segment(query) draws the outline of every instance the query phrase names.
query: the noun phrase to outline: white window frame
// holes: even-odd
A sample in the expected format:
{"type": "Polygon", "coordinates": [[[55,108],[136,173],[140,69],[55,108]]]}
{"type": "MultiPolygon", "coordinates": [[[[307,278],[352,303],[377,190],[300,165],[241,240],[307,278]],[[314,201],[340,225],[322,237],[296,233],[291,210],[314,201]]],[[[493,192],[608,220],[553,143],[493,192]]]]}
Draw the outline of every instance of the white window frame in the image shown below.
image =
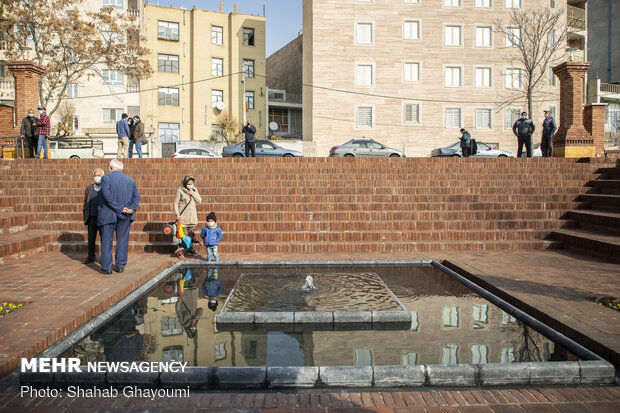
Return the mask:
{"type": "Polygon", "coordinates": [[[403,21],[403,40],[420,40],[422,36],[421,35],[421,24],[419,20],[410,20],[408,19],[403,21]],[[410,36],[407,37],[408,32],[410,36]],[[408,25],[410,26],[408,30],[408,25]],[[412,29],[415,28],[415,30],[412,29]]]}
{"type": "Polygon", "coordinates": [[[522,8],[522,0],[505,0],[505,7],[508,9],[518,9],[522,8]]]}
{"type": "Polygon", "coordinates": [[[216,107],[217,103],[219,102],[223,102],[224,98],[223,94],[223,90],[212,89],[211,92],[212,107],[216,107]]]}
{"type": "Polygon", "coordinates": [[[211,28],[211,43],[217,45],[223,45],[223,27],[221,26],[212,25],[211,28]]]}
{"type": "Polygon", "coordinates": [[[474,7],[477,8],[492,8],[492,0],[475,0],[474,7]]]}
{"type": "Polygon", "coordinates": [[[552,86],[557,86],[557,77],[554,73],[552,68],[549,68],[549,85],[552,86]]]}
{"type": "Polygon", "coordinates": [[[124,1],[122,0],[102,0],[102,4],[101,8],[108,8],[110,7],[114,9],[123,9],[124,3],[123,5],[124,1]]]}
{"type": "MultiPolygon", "coordinates": [[[[447,129],[460,129],[462,126],[463,121],[462,114],[462,108],[458,107],[446,107],[444,110],[444,127],[447,129]],[[458,111],[459,117],[459,122],[458,124],[450,123],[448,118],[449,118],[449,111],[458,111]]],[[[458,112],[453,112],[456,113],[458,112]]]]}
{"type": "Polygon", "coordinates": [[[174,22],[158,20],[158,39],[163,40],[175,41],[179,41],[180,35],[180,26],[178,22],[174,22]],[[162,27],[163,29],[163,36],[162,33],[162,27]]]}
{"type": "Polygon", "coordinates": [[[355,23],[355,44],[360,45],[372,45],[374,42],[374,22],[368,21],[359,21],[355,23]]]}
{"type": "Polygon", "coordinates": [[[459,346],[456,344],[446,344],[441,348],[442,352],[442,364],[448,365],[457,364],[459,363],[458,353],[459,351],[459,346]]]}
{"type": "Polygon", "coordinates": [[[254,78],[255,76],[255,61],[252,59],[243,59],[243,72],[246,78],[254,78]]]}
{"type": "Polygon", "coordinates": [[[255,109],[255,92],[253,91],[246,91],[245,93],[244,100],[244,104],[247,104],[247,110],[251,110],[255,109]]]}
{"type": "Polygon", "coordinates": [[[472,364],[484,364],[488,363],[489,347],[484,345],[473,344],[471,348],[472,359],[471,360],[472,364]]]}
{"type": "Polygon", "coordinates": [[[413,352],[409,352],[407,353],[402,355],[401,360],[401,364],[404,366],[413,366],[418,364],[418,354],[413,352]]]}
{"type": "Polygon", "coordinates": [[[421,62],[417,61],[404,61],[403,64],[403,82],[419,82],[421,79],[421,62]],[[408,71],[408,66],[416,67],[415,71],[416,76],[408,76],[408,73],[413,75],[413,71],[408,71]]]}
{"type": "Polygon", "coordinates": [[[176,107],[180,106],[180,93],[179,88],[159,87],[158,90],[158,106],[167,106],[176,107]],[[160,101],[160,94],[164,94],[163,105],[160,101]],[[176,96],[176,105],[175,102],[175,94],[176,96]]]}
{"type": "Polygon", "coordinates": [[[519,68],[507,68],[505,75],[505,88],[508,89],[515,90],[513,89],[520,90],[523,86],[523,70],[519,68]],[[518,85],[515,87],[515,81],[518,81],[518,85]]]}
{"type": "Polygon", "coordinates": [[[459,306],[454,305],[452,306],[444,306],[442,310],[442,328],[460,328],[460,311],[459,306]]]}
{"type": "Polygon", "coordinates": [[[124,75],[122,71],[116,70],[103,69],[101,72],[102,79],[104,85],[111,85],[120,86],[124,85],[124,75]]]}
{"type": "Polygon", "coordinates": [[[403,3],[408,4],[419,4],[420,2],[420,0],[403,0],[403,3]]]}
{"type": "Polygon", "coordinates": [[[474,82],[475,88],[481,88],[485,89],[492,88],[492,67],[474,67],[474,82]],[[486,82],[487,78],[488,78],[488,82],[486,82]],[[484,74],[488,74],[488,77],[486,75],[484,74]],[[479,73],[481,74],[479,77],[479,73]],[[481,80],[481,82],[478,81],[481,80]]]}
{"type": "Polygon", "coordinates": [[[180,60],[178,55],[174,55],[159,53],[158,56],[158,73],[168,73],[179,74],[179,60],[180,60]],[[164,62],[163,67],[164,69],[168,67],[174,70],[175,66],[174,63],[176,63],[176,71],[172,70],[160,70],[160,62],[164,62]]]}
{"type": "Polygon", "coordinates": [[[243,27],[242,30],[243,35],[242,40],[243,47],[244,46],[246,46],[251,47],[256,46],[256,31],[254,28],[250,27],[243,27]],[[251,43],[253,44],[250,44],[250,38],[251,39],[251,43]]]}
{"type": "Polygon", "coordinates": [[[223,66],[224,68],[223,58],[213,57],[211,59],[212,70],[211,71],[211,75],[219,77],[223,76],[223,66]]]}
{"type": "Polygon", "coordinates": [[[67,93],[67,97],[70,99],[78,98],[78,91],[79,89],[78,84],[74,83],[69,83],[71,84],[67,84],[66,93],[67,93]]]}
{"type": "Polygon", "coordinates": [[[461,7],[462,5],[462,0],[443,0],[443,7],[461,7]]]}
{"type": "MultiPolygon", "coordinates": [[[[504,118],[504,127],[508,130],[512,130],[512,128],[517,119],[519,118],[522,111],[521,108],[506,108],[504,118]]],[[[502,315],[502,320],[504,320],[504,317],[508,315],[504,311],[502,315]]],[[[503,321],[502,324],[506,324],[503,321]]]]}
{"type": "Polygon", "coordinates": [[[356,86],[374,86],[374,64],[370,63],[358,63],[355,65],[356,69],[355,72],[356,86]],[[360,78],[360,69],[368,70],[369,68],[369,73],[363,73],[364,78],[360,78]]]}
{"type": "Polygon", "coordinates": [[[505,45],[507,48],[512,47],[516,47],[520,44],[521,38],[521,31],[519,27],[507,27],[505,45]]]}
{"type": "Polygon", "coordinates": [[[481,329],[486,328],[489,324],[489,304],[472,304],[472,318],[473,322],[472,327],[474,329],[481,329]]]}
{"type": "Polygon", "coordinates": [[[482,48],[489,48],[493,46],[493,31],[492,26],[475,26],[475,46],[482,48]]]}
{"type": "Polygon", "coordinates": [[[444,46],[451,47],[459,47],[463,45],[463,31],[461,25],[453,25],[449,24],[444,26],[444,46]],[[455,31],[458,33],[458,43],[454,43],[454,37],[455,31]],[[454,29],[459,29],[457,31],[454,29]]]}
{"type": "Polygon", "coordinates": [[[105,124],[114,124],[119,120],[121,119],[121,116],[123,112],[123,108],[102,108],[102,123],[105,124]],[[106,110],[107,112],[110,116],[106,120],[106,110]]]}
{"type": "MultiPolygon", "coordinates": [[[[168,142],[168,139],[162,139],[162,133],[161,135],[162,130],[165,131],[170,131],[169,135],[170,134],[173,139],[172,142],[178,142],[180,138],[180,123],[160,122],[159,121],[157,131],[160,142],[168,142]]],[[[165,132],[165,137],[169,133],[165,132]]]]}
{"type": "Polygon", "coordinates": [[[420,102],[403,102],[403,124],[412,125],[420,125],[420,102]],[[416,108],[415,112],[412,112],[412,119],[407,121],[408,107],[416,108]]]}
{"type": "Polygon", "coordinates": [[[444,87],[451,87],[449,88],[462,87],[463,85],[463,70],[462,66],[444,66],[444,87]],[[458,70],[458,82],[456,85],[454,82],[454,72],[458,70]]]}
{"type": "MultiPolygon", "coordinates": [[[[356,128],[359,129],[370,129],[374,128],[374,105],[358,105],[355,109],[355,120],[356,128]],[[359,119],[359,115],[360,115],[359,111],[362,109],[369,109],[370,111],[370,125],[362,124],[360,124],[359,119]]],[[[364,120],[366,120],[365,117],[364,115],[364,120]]]]}

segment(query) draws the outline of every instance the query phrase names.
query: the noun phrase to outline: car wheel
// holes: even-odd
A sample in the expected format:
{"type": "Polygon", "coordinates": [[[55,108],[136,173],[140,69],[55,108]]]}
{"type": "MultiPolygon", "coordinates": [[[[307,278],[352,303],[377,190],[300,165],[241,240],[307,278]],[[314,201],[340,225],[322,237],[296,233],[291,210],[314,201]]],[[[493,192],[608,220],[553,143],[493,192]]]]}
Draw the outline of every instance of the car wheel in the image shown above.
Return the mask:
{"type": "Polygon", "coordinates": [[[76,155],[74,155],[69,158],[71,159],[80,159],[80,157],[76,155]]]}
{"type": "Polygon", "coordinates": [[[506,158],[507,156],[503,154],[498,155],[498,159],[500,157],[502,157],[506,158]]]}
{"type": "Polygon", "coordinates": [[[348,158],[352,158],[355,156],[352,154],[345,154],[344,157],[348,158]]]}
{"type": "Polygon", "coordinates": [[[293,155],[289,153],[285,154],[284,153],[283,157],[293,157],[293,155]]]}
{"type": "Polygon", "coordinates": [[[243,155],[239,153],[235,153],[234,155],[233,153],[233,157],[243,157],[243,155]]]}
{"type": "Polygon", "coordinates": [[[392,154],[391,153],[389,157],[392,158],[399,157],[401,156],[395,153],[392,154]]]}

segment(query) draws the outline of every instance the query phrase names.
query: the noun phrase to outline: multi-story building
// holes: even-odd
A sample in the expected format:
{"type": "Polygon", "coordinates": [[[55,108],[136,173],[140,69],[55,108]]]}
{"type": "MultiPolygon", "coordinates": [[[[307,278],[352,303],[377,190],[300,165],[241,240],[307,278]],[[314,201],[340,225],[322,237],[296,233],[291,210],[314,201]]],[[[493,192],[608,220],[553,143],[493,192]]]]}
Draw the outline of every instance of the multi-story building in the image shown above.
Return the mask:
{"type": "MultiPolygon", "coordinates": [[[[455,144],[461,127],[468,129],[474,138],[500,148],[515,151],[517,143],[512,131],[514,121],[527,106],[523,99],[504,105],[508,91],[522,87],[523,73],[520,67],[509,58],[515,54],[514,38],[498,30],[498,20],[508,25],[512,8],[532,9],[540,7],[585,8],[585,2],[573,0],[303,0],[303,123],[304,155],[327,156],[330,147],[353,138],[374,138],[389,146],[400,149],[413,156],[428,156],[433,148],[455,144]]],[[[547,91],[537,99],[531,117],[538,126],[543,122],[543,108],[550,108],[559,116],[559,86],[549,67],[547,91]]],[[[567,59],[581,60],[585,59],[586,31],[572,27],[567,43],[567,59]]],[[[561,24],[574,24],[570,19],[563,18],[561,24]]]]}
{"type": "Polygon", "coordinates": [[[231,114],[241,125],[246,118],[255,124],[258,136],[264,137],[266,128],[265,47],[265,17],[246,14],[214,12],[195,8],[191,10],[146,4],[144,8],[144,17],[143,27],[153,69],[153,76],[141,82],[140,102],[143,122],[156,130],[164,157],[174,151],[177,142],[215,139],[220,132],[219,119],[224,112],[231,114]]]}

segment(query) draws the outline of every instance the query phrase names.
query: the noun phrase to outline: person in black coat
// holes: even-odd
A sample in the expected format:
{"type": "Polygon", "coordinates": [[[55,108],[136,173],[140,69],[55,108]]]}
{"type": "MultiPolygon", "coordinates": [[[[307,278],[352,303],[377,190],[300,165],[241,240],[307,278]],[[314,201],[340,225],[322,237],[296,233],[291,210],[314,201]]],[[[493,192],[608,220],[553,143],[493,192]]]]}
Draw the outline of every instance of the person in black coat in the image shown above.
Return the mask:
{"type": "Polygon", "coordinates": [[[535,126],[531,119],[527,118],[527,112],[522,112],[521,118],[516,121],[513,126],[513,132],[518,139],[518,150],[517,157],[520,158],[522,154],[523,149],[523,145],[525,145],[528,158],[532,157],[532,151],[531,136],[535,130],[535,126]]]}
{"type": "Polygon", "coordinates": [[[103,169],[98,168],[93,171],[94,183],[88,186],[85,191],[84,198],[83,214],[84,224],[88,226],[88,254],[84,264],[89,264],[94,262],[97,233],[99,229],[97,222],[99,200],[101,185],[101,180],[104,175],[103,169]]]}
{"type": "Polygon", "coordinates": [[[34,115],[34,110],[30,109],[29,108],[27,116],[23,118],[21,125],[20,132],[20,136],[26,139],[30,156],[32,158],[34,158],[35,150],[35,142],[38,141],[38,134],[37,125],[38,119],[34,115]]]}
{"type": "Polygon", "coordinates": [[[256,128],[253,126],[251,121],[248,121],[246,125],[243,127],[242,132],[244,134],[245,142],[245,157],[249,157],[251,151],[251,157],[255,157],[255,149],[256,145],[255,138],[256,128]]]}
{"type": "Polygon", "coordinates": [[[545,119],[542,126],[543,130],[542,132],[541,149],[543,157],[553,157],[553,138],[554,134],[557,129],[554,119],[550,110],[544,110],[545,119]]]}

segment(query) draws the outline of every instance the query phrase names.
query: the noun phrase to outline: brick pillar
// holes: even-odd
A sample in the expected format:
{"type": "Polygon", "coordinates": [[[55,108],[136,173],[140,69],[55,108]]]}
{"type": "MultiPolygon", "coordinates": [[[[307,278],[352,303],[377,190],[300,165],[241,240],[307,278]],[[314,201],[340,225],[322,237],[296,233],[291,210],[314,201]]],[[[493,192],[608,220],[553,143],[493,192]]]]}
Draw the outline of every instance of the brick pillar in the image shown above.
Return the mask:
{"type": "Polygon", "coordinates": [[[596,155],[600,156],[604,156],[604,135],[605,131],[604,127],[605,119],[605,110],[606,104],[587,104],[584,109],[584,126],[592,137],[596,155]]]}
{"type": "Polygon", "coordinates": [[[554,137],[554,156],[563,157],[593,157],[595,154],[594,144],[591,135],[585,128],[583,122],[583,84],[584,76],[591,64],[590,62],[565,62],[553,68],[553,72],[560,79],[560,123],[557,131],[554,137]]]}
{"type": "Polygon", "coordinates": [[[8,105],[0,104],[0,136],[14,136],[14,132],[15,124],[14,120],[13,115],[14,108],[8,105]]]}
{"type": "Polygon", "coordinates": [[[45,68],[31,61],[10,61],[3,64],[9,68],[15,79],[15,102],[16,120],[17,124],[16,128],[18,133],[21,120],[27,115],[28,109],[34,109],[36,114],[36,108],[40,106],[39,99],[39,80],[41,75],[45,73],[45,68]]]}

